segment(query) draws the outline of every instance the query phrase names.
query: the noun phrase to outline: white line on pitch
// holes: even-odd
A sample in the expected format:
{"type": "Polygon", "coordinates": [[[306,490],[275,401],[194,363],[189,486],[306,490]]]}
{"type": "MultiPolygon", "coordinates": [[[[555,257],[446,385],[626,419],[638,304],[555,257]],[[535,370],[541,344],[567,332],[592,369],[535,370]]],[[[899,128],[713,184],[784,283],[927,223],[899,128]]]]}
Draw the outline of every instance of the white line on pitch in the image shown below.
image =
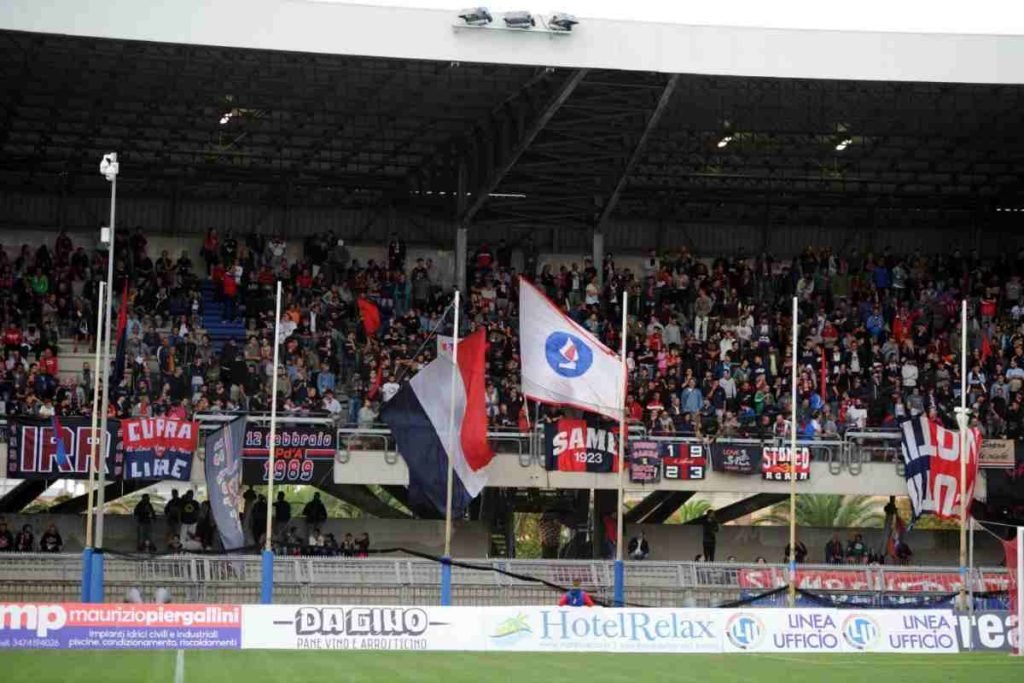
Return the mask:
{"type": "Polygon", "coordinates": [[[185,679],[185,663],[184,650],[178,649],[176,654],[174,678],[174,683],[184,683],[185,679]]]}

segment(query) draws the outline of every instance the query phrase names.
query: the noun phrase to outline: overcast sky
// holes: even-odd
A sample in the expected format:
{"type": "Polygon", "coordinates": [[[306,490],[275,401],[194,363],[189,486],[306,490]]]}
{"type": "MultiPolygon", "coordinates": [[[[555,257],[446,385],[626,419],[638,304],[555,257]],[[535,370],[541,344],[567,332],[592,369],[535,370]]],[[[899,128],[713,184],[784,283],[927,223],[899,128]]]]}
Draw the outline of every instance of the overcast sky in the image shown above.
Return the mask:
{"type": "Polygon", "coordinates": [[[570,12],[582,18],[624,19],[692,24],[803,28],[992,34],[1024,34],[1024,3],[1019,0],[856,0],[848,3],[838,0],[505,0],[486,1],[430,0],[301,0],[306,1],[396,6],[455,10],[476,5],[488,6],[493,13],[511,10],[527,10],[543,13],[553,10],[570,12]]]}

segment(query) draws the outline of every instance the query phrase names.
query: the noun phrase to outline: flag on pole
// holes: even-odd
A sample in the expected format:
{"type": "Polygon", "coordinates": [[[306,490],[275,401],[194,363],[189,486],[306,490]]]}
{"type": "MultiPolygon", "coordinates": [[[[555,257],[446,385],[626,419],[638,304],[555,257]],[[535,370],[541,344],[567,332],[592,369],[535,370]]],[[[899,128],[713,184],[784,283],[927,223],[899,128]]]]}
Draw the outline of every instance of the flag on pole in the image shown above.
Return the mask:
{"type": "Polygon", "coordinates": [[[448,460],[452,458],[455,475],[452,502],[453,517],[461,516],[471,500],[481,492],[487,481],[487,466],[494,456],[487,440],[487,420],[485,398],[485,356],[487,345],[485,330],[479,329],[458,343],[457,368],[450,358],[437,358],[415,375],[382,409],[381,415],[396,439],[398,450],[408,466],[410,504],[426,504],[443,514],[446,508],[448,460]],[[449,413],[454,402],[454,439],[449,436],[449,413]],[[452,388],[452,372],[456,373],[454,395],[452,388]]]}
{"type": "Polygon", "coordinates": [[[125,342],[127,319],[128,284],[126,280],[124,287],[118,314],[117,328],[115,338],[115,353],[114,366],[112,370],[111,389],[116,390],[120,385],[123,380],[126,362],[126,344],[125,342]]]}
{"type": "MultiPolygon", "coordinates": [[[[205,475],[211,512],[224,548],[229,551],[245,547],[245,537],[239,511],[244,500],[241,491],[242,475],[242,454],[246,423],[245,416],[236,418],[205,437],[205,475]]],[[[261,530],[254,530],[254,536],[258,537],[261,530]]]]}
{"type": "Polygon", "coordinates": [[[55,443],[55,459],[60,469],[65,470],[70,468],[70,464],[62,434],[62,427],[58,417],[55,413],[52,417],[52,426],[55,443]]]}
{"type": "Polygon", "coordinates": [[[364,329],[368,337],[375,336],[380,328],[381,324],[381,318],[379,309],[373,302],[362,296],[357,299],[357,305],[364,329]]]}
{"type": "MultiPolygon", "coordinates": [[[[914,520],[925,514],[932,514],[943,519],[959,518],[960,494],[960,436],[958,431],[947,429],[923,416],[902,421],[902,458],[914,520]]],[[[973,499],[973,493],[978,470],[978,455],[981,443],[981,435],[977,429],[970,429],[967,436],[966,495],[968,502],[973,499]]]]}
{"type": "Polygon", "coordinates": [[[565,314],[526,279],[520,279],[519,313],[523,395],[528,398],[544,403],[567,405],[618,420],[622,418],[625,392],[625,374],[620,357],[565,314]]]}

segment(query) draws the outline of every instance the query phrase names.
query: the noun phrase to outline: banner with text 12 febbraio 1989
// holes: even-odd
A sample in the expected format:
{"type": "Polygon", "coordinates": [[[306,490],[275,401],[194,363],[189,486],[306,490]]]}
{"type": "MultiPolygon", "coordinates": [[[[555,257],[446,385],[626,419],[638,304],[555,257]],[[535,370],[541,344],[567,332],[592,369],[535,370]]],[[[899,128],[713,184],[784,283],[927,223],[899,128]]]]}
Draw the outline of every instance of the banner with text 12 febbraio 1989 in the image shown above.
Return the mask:
{"type": "MultiPolygon", "coordinates": [[[[274,481],[281,483],[307,484],[332,480],[334,459],[337,445],[337,433],[330,425],[277,425],[275,439],[276,443],[275,452],[274,481]]],[[[263,484],[268,482],[269,460],[269,428],[248,423],[245,433],[242,453],[243,469],[243,484],[263,484]]]]}

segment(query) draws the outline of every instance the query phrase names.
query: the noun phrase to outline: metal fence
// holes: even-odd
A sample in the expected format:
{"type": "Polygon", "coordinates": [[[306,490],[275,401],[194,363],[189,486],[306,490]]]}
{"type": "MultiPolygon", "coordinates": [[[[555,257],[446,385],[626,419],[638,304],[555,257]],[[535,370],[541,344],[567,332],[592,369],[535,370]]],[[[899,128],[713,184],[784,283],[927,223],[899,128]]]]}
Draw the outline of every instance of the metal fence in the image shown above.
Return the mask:
{"type": "MultiPolygon", "coordinates": [[[[274,582],[275,603],[439,604],[440,564],[417,558],[302,558],[276,558],[274,582]]],[[[150,600],[158,588],[168,588],[177,602],[258,602],[261,559],[256,556],[215,556],[185,555],[143,559],[106,557],[106,601],[121,602],[130,588],[137,588],[150,600]]],[[[550,604],[559,596],[557,589],[521,576],[542,580],[558,586],[569,586],[575,581],[599,598],[610,601],[613,593],[613,563],[607,561],[493,560],[467,560],[452,569],[453,603],[465,605],[505,605],[550,604]]],[[[712,606],[787,586],[788,574],[785,565],[675,562],[630,562],[626,564],[626,602],[649,606],[712,606]]],[[[943,596],[959,589],[957,568],[824,565],[800,565],[797,584],[816,593],[884,598],[895,596],[943,596]]],[[[82,558],[76,555],[11,554],[0,558],[0,601],[78,600],[82,558]]],[[[1004,568],[978,568],[968,573],[969,589],[979,592],[1005,589],[1009,579],[1004,568]]]]}

